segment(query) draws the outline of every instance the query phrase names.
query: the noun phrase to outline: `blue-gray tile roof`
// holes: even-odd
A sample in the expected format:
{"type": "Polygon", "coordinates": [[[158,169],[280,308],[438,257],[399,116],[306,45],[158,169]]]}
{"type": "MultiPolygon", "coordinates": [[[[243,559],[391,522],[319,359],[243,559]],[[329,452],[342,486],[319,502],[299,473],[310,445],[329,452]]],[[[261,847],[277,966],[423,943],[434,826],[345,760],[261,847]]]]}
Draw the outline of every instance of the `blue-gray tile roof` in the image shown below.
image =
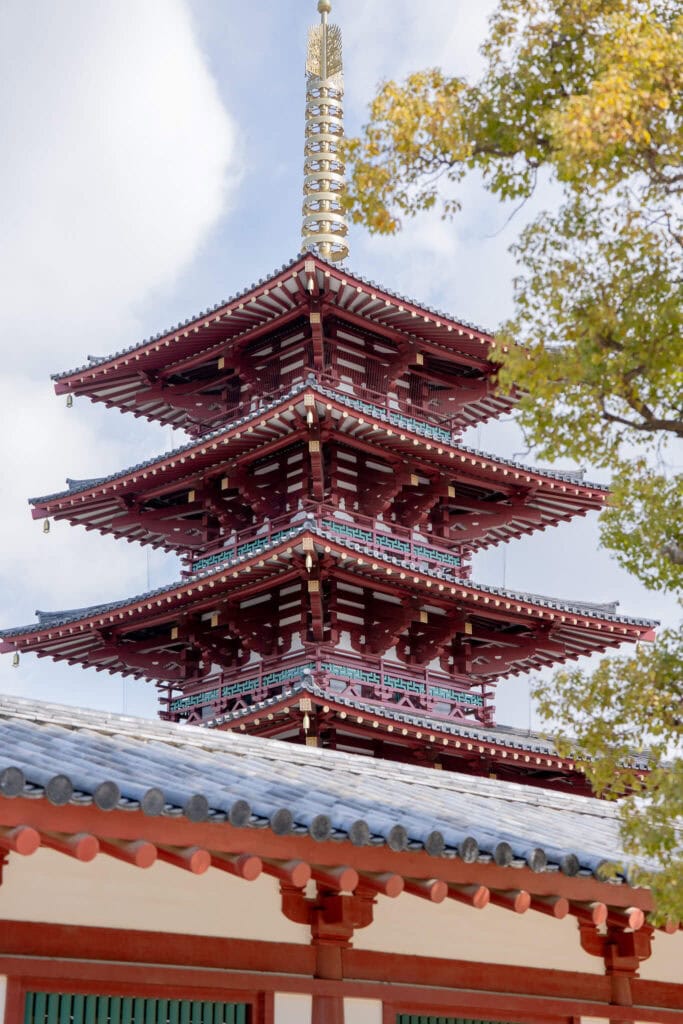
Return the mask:
{"type": "Polygon", "coordinates": [[[358,844],[385,844],[392,849],[423,849],[435,856],[463,856],[467,859],[583,874],[600,873],[606,863],[629,864],[619,837],[618,809],[611,803],[494,780],[476,778],[264,739],[206,730],[11,698],[0,698],[0,796],[42,795],[55,804],[92,802],[103,808],[140,808],[147,814],[183,815],[192,820],[226,820],[244,827],[270,827],[279,833],[308,833],[318,840],[349,838],[358,844]]]}

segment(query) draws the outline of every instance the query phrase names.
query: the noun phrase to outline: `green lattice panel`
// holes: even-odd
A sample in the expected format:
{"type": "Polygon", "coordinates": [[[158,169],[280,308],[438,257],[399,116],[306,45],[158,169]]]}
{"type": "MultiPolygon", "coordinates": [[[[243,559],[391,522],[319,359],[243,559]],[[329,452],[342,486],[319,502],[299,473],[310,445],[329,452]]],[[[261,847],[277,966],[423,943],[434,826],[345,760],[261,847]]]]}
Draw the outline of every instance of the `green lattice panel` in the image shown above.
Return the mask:
{"type": "Polygon", "coordinates": [[[323,670],[341,678],[377,685],[381,682],[380,674],[371,670],[362,670],[333,663],[324,662],[321,666],[323,670]]]}
{"type": "Polygon", "coordinates": [[[24,1024],[248,1024],[250,1016],[248,1004],[184,1000],[176,1000],[62,993],[28,992],[25,997],[24,1024]]]}
{"type": "Polygon", "coordinates": [[[255,689],[258,684],[258,678],[256,677],[241,682],[225,685],[221,691],[221,697],[230,697],[239,695],[255,689]]]}
{"type": "Polygon", "coordinates": [[[226,550],[198,560],[192,564],[192,572],[196,573],[222,563],[227,560],[252,554],[263,549],[264,545],[274,545],[280,540],[292,536],[296,531],[296,526],[275,532],[269,536],[265,534],[251,541],[243,543],[236,548],[230,548],[226,550]]]}
{"type": "MultiPolygon", "coordinates": [[[[374,542],[372,533],[363,529],[331,520],[323,520],[323,526],[331,531],[354,541],[370,545],[374,542]]],[[[414,545],[412,551],[413,556],[454,567],[459,567],[462,561],[459,557],[447,552],[442,552],[424,545],[414,545]]],[[[392,551],[402,556],[411,557],[411,543],[380,533],[376,535],[377,546],[392,551]]]]}
{"type": "Polygon", "coordinates": [[[262,678],[262,686],[265,687],[282,683],[299,678],[302,673],[307,669],[311,671],[315,668],[315,663],[308,663],[306,664],[275,671],[265,674],[262,678]]]}
{"type": "Polygon", "coordinates": [[[456,567],[460,565],[461,561],[459,557],[445,552],[438,551],[429,547],[420,545],[415,545],[414,550],[415,556],[424,558],[444,564],[456,567]]]}
{"type": "Polygon", "coordinates": [[[410,693],[425,694],[425,685],[415,680],[385,674],[384,679],[384,684],[395,689],[410,693]]]}
{"type": "Polygon", "coordinates": [[[379,546],[404,554],[410,554],[410,543],[388,536],[380,535],[378,539],[379,546]]]}
{"type": "Polygon", "coordinates": [[[367,544],[372,543],[372,533],[357,527],[352,526],[349,524],[339,523],[332,520],[323,520],[323,526],[330,530],[339,534],[349,539],[367,544]]]}
{"type": "Polygon", "coordinates": [[[205,703],[219,698],[220,692],[218,688],[187,697],[182,698],[178,698],[171,702],[171,711],[180,711],[185,710],[199,704],[205,703]]]}
{"type": "Polygon", "coordinates": [[[454,691],[446,687],[431,685],[429,689],[430,696],[439,697],[450,701],[454,701],[461,704],[465,704],[473,706],[483,706],[483,697],[476,694],[454,691]]]}
{"type": "Polygon", "coordinates": [[[219,690],[218,688],[206,691],[186,697],[176,699],[170,704],[171,711],[181,711],[216,700],[220,697],[227,698],[241,695],[255,690],[259,685],[263,688],[283,683],[299,677],[305,669],[312,670],[316,667],[313,662],[268,673],[260,679],[256,677],[225,685],[219,690]]]}

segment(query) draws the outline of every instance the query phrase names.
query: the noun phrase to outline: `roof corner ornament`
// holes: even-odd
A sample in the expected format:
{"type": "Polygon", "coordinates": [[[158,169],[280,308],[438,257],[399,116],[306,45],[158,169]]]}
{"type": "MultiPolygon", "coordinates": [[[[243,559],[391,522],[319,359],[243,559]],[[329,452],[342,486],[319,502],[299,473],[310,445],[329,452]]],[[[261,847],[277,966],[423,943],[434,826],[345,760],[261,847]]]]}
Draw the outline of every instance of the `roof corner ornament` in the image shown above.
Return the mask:
{"type": "Polygon", "coordinates": [[[306,64],[306,111],[303,216],[302,229],[303,249],[316,251],[327,260],[334,262],[345,259],[348,254],[347,235],[348,227],[341,204],[341,196],[345,183],[345,167],[338,154],[338,144],[343,135],[343,83],[341,31],[337,25],[328,24],[328,16],[331,11],[331,0],[317,0],[322,23],[309,28],[306,64]]]}

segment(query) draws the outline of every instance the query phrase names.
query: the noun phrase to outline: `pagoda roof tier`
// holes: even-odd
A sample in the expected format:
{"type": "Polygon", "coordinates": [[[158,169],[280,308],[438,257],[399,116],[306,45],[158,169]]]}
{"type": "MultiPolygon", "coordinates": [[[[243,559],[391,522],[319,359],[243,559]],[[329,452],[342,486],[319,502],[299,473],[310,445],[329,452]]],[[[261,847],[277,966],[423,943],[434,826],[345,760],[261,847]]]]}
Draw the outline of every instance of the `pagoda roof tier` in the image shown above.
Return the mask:
{"type": "MultiPolygon", "coordinates": [[[[287,448],[299,444],[311,487],[321,498],[338,487],[340,496],[355,488],[360,509],[374,515],[397,508],[403,525],[418,525],[435,505],[448,512],[447,539],[455,546],[474,549],[508,540],[604,506],[608,491],[604,486],[583,481],[583,473],[537,468],[461,445],[452,432],[327,386],[313,377],[220,430],[117,473],[96,479],[70,480],[65,491],[31,499],[34,518],[51,517],[177,552],[201,551],[224,532],[242,531],[255,515],[273,517],[274,488],[266,473],[257,481],[254,471],[270,460],[287,457],[287,448]],[[328,445],[348,456],[332,480],[324,467],[321,449],[328,445]],[[348,457],[373,464],[362,481],[349,470],[348,457]]],[[[290,496],[281,486],[278,493],[284,509],[290,496]]],[[[306,493],[301,490],[291,495],[292,503],[306,493]]]]}
{"type": "Polygon", "coordinates": [[[159,682],[160,702],[165,705],[164,717],[175,720],[202,721],[237,712],[241,709],[266,706],[263,702],[273,699],[293,685],[313,683],[332,695],[382,706],[392,706],[399,711],[431,715],[445,722],[473,720],[492,725],[492,706],[493,690],[485,680],[455,683],[451,674],[429,668],[409,668],[404,664],[382,658],[364,657],[329,644],[309,645],[286,655],[249,661],[240,668],[228,670],[183,687],[179,697],[176,684],[159,682]]]}
{"type": "MultiPolygon", "coordinates": [[[[492,379],[497,369],[488,357],[497,344],[489,332],[459,319],[429,308],[330,263],[316,255],[306,253],[244,291],[151,338],[106,357],[90,357],[87,364],[53,376],[57,394],[83,395],[111,406],[177,427],[203,431],[223,419],[239,400],[239,386],[227,403],[220,389],[235,388],[239,378],[253,390],[269,393],[275,385],[266,371],[268,358],[283,351],[295,340],[319,335],[320,353],[309,364],[310,369],[328,364],[322,344],[363,349],[379,362],[392,363],[395,380],[412,366],[416,374],[456,385],[454,419],[461,428],[511,410],[514,399],[497,393],[492,379]],[[250,369],[241,362],[246,350],[257,356],[250,369]],[[448,374],[456,370],[457,378],[451,381],[448,374]]],[[[297,378],[294,370],[285,368],[277,378],[287,383],[297,378]]]]}
{"type": "Polygon", "coordinates": [[[426,666],[436,659],[451,672],[455,683],[486,682],[612,648],[625,641],[653,639],[655,621],[617,615],[614,606],[585,605],[463,582],[447,569],[416,563],[416,568],[396,555],[380,554],[356,540],[341,539],[315,522],[304,521],[270,543],[199,575],[133,598],[73,611],[38,613],[38,622],[2,631],[1,651],[32,652],[98,669],[175,682],[180,686],[206,678],[215,662],[227,668],[244,664],[250,651],[264,657],[288,653],[296,633],[312,643],[336,643],[336,637],[346,629],[358,653],[381,657],[392,647],[406,664],[426,666]]]}
{"type": "MultiPolygon", "coordinates": [[[[280,693],[236,710],[200,720],[190,718],[187,723],[205,729],[246,733],[251,736],[303,743],[309,734],[317,736],[318,746],[326,748],[333,744],[335,750],[379,756],[386,760],[433,766],[468,774],[485,776],[592,794],[583,769],[573,755],[560,754],[553,740],[534,732],[501,725],[484,725],[472,720],[448,721],[404,708],[379,704],[333,693],[310,678],[302,676],[280,693]],[[303,717],[307,710],[309,717],[308,734],[303,729],[303,717]]],[[[648,755],[635,751],[628,767],[644,773],[649,771],[648,755]]]]}

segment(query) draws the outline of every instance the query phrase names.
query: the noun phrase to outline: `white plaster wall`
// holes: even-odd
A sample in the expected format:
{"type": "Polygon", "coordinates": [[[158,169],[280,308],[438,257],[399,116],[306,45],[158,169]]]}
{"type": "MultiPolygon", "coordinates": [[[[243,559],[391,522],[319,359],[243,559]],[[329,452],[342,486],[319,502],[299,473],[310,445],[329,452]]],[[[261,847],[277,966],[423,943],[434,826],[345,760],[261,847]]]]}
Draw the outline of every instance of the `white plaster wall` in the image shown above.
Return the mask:
{"type": "Polygon", "coordinates": [[[422,956],[555,969],[575,970],[602,974],[602,962],[584,953],[580,948],[577,924],[573,917],[558,921],[530,911],[522,915],[491,906],[477,910],[448,899],[439,905],[405,894],[394,900],[380,898],[375,908],[375,919],[372,925],[357,932],[353,944],[357,948],[422,956]]]}
{"type": "Polygon", "coordinates": [[[292,993],[274,993],[274,1024],[310,1024],[312,1009],[312,999],[311,995],[292,993]]]}
{"type": "MultiPolygon", "coordinates": [[[[571,915],[560,922],[530,910],[522,915],[491,906],[478,910],[447,900],[438,905],[405,894],[394,900],[380,898],[375,907],[375,920],[369,927],[355,932],[354,948],[413,955],[602,974],[604,970],[602,960],[584,953],[580,946],[577,922],[571,915]]],[[[641,965],[640,976],[647,979],[683,983],[683,932],[673,936],[658,934],[654,941],[652,958],[641,965]]]]}
{"type": "Polygon", "coordinates": [[[383,1009],[381,1001],[374,1000],[353,998],[344,998],[344,1010],[345,1024],[382,1024],[383,1009]]]}
{"type": "Polygon", "coordinates": [[[673,935],[668,935],[662,932],[655,933],[653,943],[653,954],[651,958],[641,964],[639,972],[640,977],[647,980],[656,980],[677,982],[683,985],[683,932],[679,931],[673,935]]]}
{"type": "MultiPolygon", "coordinates": [[[[589,1017],[585,1016],[577,1019],[583,1024],[608,1024],[605,1018],[589,1017]]],[[[652,1023],[645,1020],[634,1021],[634,1024],[650,1024],[652,1023]]]]}
{"type": "Polygon", "coordinates": [[[7,985],[7,979],[5,975],[0,975],[0,1024],[3,1024],[5,1017],[6,993],[7,985]]]}
{"type": "Polygon", "coordinates": [[[3,883],[0,887],[0,918],[59,923],[275,941],[309,943],[311,937],[306,927],[289,922],[279,911],[280,899],[277,880],[264,875],[251,883],[212,868],[201,877],[160,862],[148,869],[137,868],[102,855],[86,865],[45,848],[28,857],[12,856],[3,873],[3,883]]]}

